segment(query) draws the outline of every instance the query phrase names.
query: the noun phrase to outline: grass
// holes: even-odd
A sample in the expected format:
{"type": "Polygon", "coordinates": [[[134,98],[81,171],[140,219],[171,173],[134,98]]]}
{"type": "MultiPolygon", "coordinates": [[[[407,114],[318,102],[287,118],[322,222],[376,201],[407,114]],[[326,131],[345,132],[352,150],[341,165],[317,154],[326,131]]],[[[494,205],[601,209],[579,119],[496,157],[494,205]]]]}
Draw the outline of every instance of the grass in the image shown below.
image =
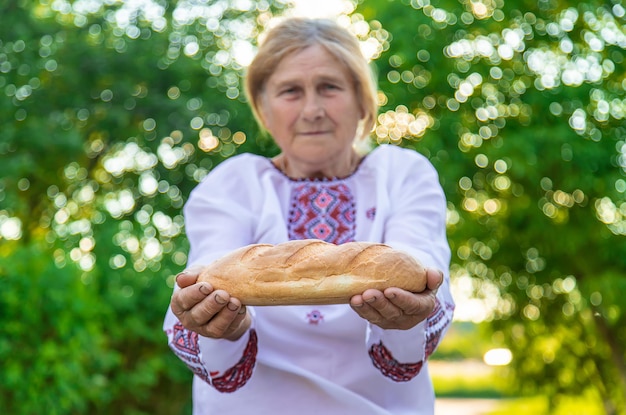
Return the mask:
{"type": "Polygon", "coordinates": [[[431,375],[435,389],[438,398],[493,399],[498,402],[496,409],[485,415],[605,415],[602,405],[596,396],[568,396],[561,399],[557,408],[550,408],[547,397],[543,396],[521,397],[515,395],[505,381],[499,376],[497,371],[476,361],[432,361],[429,365],[431,369],[431,375]]]}
{"type": "Polygon", "coordinates": [[[507,394],[503,383],[491,368],[477,361],[462,361],[458,362],[452,361],[442,362],[432,361],[429,365],[435,390],[438,397],[468,398],[504,398],[507,394]]]}
{"type": "Polygon", "coordinates": [[[606,414],[600,404],[591,399],[583,397],[566,397],[557,408],[550,410],[547,398],[542,396],[535,397],[519,398],[503,400],[498,406],[498,409],[491,412],[487,415],[507,415],[511,414],[522,415],[603,415],[606,414]]]}
{"type": "Polygon", "coordinates": [[[485,365],[482,361],[483,354],[491,348],[500,346],[484,335],[480,325],[464,322],[454,322],[437,350],[428,362],[437,398],[492,399],[497,403],[494,410],[485,415],[604,415],[605,411],[598,397],[594,395],[583,395],[563,397],[556,408],[551,408],[547,396],[520,396],[513,390],[508,381],[503,378],[503,372],[495,368],[485,365]]]}

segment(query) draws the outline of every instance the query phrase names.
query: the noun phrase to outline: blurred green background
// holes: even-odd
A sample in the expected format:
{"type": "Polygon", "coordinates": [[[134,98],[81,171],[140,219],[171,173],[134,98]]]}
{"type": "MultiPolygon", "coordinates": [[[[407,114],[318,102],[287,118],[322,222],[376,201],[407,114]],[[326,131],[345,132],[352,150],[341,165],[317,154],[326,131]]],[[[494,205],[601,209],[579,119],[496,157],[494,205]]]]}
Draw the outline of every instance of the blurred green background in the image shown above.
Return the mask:
{"type": "MultiPolygon", "coordinates": [[[[8,414],[190,414],[190,372],[169,352],[161,326],[176,274],[185,266],[187,249],[181,209],[191,189],[219,162],[239,152],[275,155],[276,147],[258,131],[242,92],[243,69],[253,55],[256,37],[274,16],[289,12],[293,4],[270,0],[13,0],[0,4],[0,412],[8,414]]],[[[448,231],[453,254],[452,279],[458,306],[453,328],[433,358],[433,375],[439,396],[496,399],[492,414],[626,414],[626,126],[625,8],[620,1],[500,0],[363,0],[359,2],[332,1],[340,22],[357,34],[379,77],[381,110],[373,141],[412,148],[428,157],[439,170],[448,201],[448,231]],[[492,367],[481,362],[490,349],[509,350],[512,358],[492,367]]]]}

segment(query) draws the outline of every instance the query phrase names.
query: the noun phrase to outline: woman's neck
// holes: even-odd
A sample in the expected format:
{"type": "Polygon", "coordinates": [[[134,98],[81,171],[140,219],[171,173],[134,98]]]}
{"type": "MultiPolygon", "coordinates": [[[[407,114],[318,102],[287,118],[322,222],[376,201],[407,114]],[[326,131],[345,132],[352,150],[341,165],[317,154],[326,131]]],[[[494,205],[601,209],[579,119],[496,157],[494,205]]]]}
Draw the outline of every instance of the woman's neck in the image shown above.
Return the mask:
{"type": "Polygon", "coordinates": [[[357,168],[360,162],[361,158],[356,152],[352,151],[346,158],[325,166],[317,166],[304,163],[299,163],[290,159],[283,154],[280,154],[273,158],[273,164],[287,176],[294,179],[313,178],[344,178],[350,176],[357,168]]]}

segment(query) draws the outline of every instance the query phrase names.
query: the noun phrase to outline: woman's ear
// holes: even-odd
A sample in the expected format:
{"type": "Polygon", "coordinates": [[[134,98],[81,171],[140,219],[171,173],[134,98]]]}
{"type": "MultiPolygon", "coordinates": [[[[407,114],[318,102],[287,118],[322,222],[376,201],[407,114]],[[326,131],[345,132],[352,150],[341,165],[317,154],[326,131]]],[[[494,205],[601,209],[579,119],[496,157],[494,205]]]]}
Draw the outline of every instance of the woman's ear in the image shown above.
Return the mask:
{"type": "Polygon", "coordinates": [[[256,113],[258,120],[260,124],[265,130],[269,131],[268,118],[266,110],[266,103],[263,94],[260,94],[257,100],[256,113]]]}
{"type": "Polygon", "coordinates": [[[267,117],[264,109],[262,105],[258,108],[258,116],[260,124],[264,127],[263,128],[267,129],[267,117]]]}
{"type": "Polygon", "coordinates": [[[359,106],[360,118],[358,118],[362,121],[364,121],[366,116],[367,116],[367,112],[365,107],[363,104],[363,95],[358,93],[356,95],[359,102],[359,106]]]}

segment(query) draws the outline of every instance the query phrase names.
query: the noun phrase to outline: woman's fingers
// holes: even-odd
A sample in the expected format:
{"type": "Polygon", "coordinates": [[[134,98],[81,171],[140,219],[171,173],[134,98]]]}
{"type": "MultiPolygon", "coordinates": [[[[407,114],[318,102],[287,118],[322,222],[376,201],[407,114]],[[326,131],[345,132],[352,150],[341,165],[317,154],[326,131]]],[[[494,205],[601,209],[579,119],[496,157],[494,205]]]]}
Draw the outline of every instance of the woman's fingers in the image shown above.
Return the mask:
{"type": "Polygon", "coordinates": [[[200,303],[205,300],[210,293],[213,292],[213,288],[210,284],[203,282],[186,287],[175,291],[172,297],[171,302],[172,311],[180,318],[182,314],[188,312],[200,303]]]}
{"type": "Polygon", "coordinates": [[[172,310],[184,327],[206,337],[217,338],[225,338],[233,340],[240,337],[250,326],[251,322],[245,308],[238,299],[233,298],[224,290],[213,290],[210,284],[202,282],[176,291],[173,296],[171,302],[172,310]]]}
{"type": "MultiPolygon", "coordinates": [[[[427,318],[435,307],[436,301],[435,291],[428,288],[423,293],[412,293],[396,287],[390,287],[383,292],[376,290],[366,290],[363,294],[352,297],[350,304],[357,314],[371,323],[385,329],[409,329],[415,326],[427,318]]],[[[438,286],[439,282],[438,273],[435,271],[433,285],[438,286]]]]}
{"type": "Polygon", "coordinates": [[[204,267],[196,265],[184,270],[175,276],[177,285],[181,288],[184,288],[192,285],[196,283],[197,279],[201,272],[204,267]]]}
{"type": "Polygon", "coordinates": [[[444,279],[444,275],[442,271],[433,268],[429,268],[426,270],[427,282],[427,289],[434,290],[438,289],[442,284],[444,279]]]}

